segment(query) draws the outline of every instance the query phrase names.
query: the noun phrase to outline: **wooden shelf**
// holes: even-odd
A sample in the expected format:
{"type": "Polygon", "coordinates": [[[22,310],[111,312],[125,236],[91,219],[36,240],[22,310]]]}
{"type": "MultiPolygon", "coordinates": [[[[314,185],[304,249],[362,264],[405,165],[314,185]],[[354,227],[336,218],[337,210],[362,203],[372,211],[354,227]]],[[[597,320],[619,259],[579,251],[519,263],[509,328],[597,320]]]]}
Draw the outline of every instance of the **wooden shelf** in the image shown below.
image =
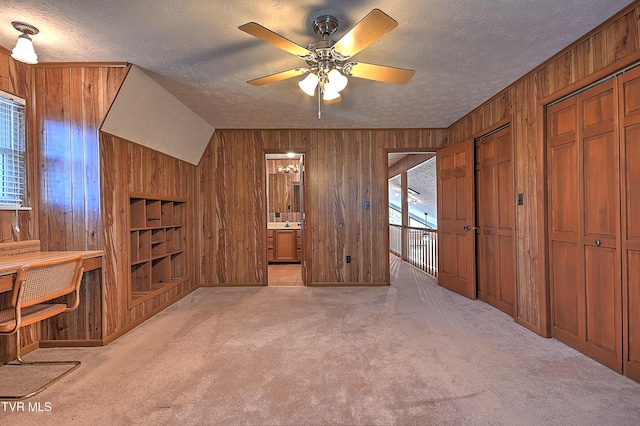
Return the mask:
{"type": "Polygon", "coordinates": [[[136,197],[130,197],[129,209],[130,241],[130,263],[131,277],[129,289],[130,299],[130,304],[134,305],[155,295],[187,279],[187,264],[185,251],[187,235],[186,229],[187,206],[185,200],[147,198],[136,193],[136,197]]]}

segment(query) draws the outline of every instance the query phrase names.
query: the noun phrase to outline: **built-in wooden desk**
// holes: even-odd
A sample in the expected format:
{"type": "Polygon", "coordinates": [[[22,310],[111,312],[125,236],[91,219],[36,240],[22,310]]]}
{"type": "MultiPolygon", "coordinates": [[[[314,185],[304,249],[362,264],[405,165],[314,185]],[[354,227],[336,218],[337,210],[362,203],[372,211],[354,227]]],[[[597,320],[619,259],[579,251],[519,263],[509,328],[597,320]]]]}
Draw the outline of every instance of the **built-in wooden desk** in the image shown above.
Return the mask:
{"type": "Polygon", "coordinates": [[[13,279],[15,275],[22,266],[34,262],[52,260],[79,255],[83,257],[83,266],[85,271],[93,270],[101,267],[102,263],[103,251],[40,251],[40,242],[37,240],[11,243],[0,243],[0,293],[13,290],[13,279]]]}

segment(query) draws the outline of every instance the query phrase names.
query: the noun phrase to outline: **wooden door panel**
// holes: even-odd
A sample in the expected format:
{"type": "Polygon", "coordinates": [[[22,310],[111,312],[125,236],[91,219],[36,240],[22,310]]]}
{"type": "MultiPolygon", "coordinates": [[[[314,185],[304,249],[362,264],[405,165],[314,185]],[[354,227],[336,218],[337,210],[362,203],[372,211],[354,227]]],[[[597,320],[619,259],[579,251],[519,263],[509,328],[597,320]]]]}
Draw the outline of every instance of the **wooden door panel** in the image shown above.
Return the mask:
{"type": "Polygon", "coordinates": [[[512,161],[499,163],[497,169],[498,180],[497,191],[497,226],[502,231],[509,231],[509,235],[513,235],[514,213],[514,205],[513,172],[512,162],[512,161]]]}
{"type": "Polygon", "coordinates": [[[438,255],[439,268],[438,281],[441,286],[471,298],[476,298],[476,274],[475,232],[465,229],[466,225],[471,227],[475,226],[474,181],[473,141],[469,140],[450,147],[444,148],[437,152],[437,160],[438,200],[438,228],[439,234],[438,255]]]}
{"type": "Polygon", "coordinates": [[[496,134],[496,161],[498,162],[511,161],[512,144],[511,129],[509,128],[496,134]]]}
{"type": "Polygon", "coordinates": [[[580,251],[580,221],[577,212],[579,208],[579,168],[577,139],[577,103],[574,97],[548,108],[548,119],[548,188],[549,234],[549,272],[552,336],[578,350],[582,350],[583,289],[581,284],[580,251]]]}
{"type": "Polygon", "coordinates": [[[626,75],[621,76],[622,89],[621,93],[622,93],[621,111],[623,112],[623,118],[627,119],[636,114],[640,114],[640,81],[638,69],[631,71],[626,75]]]}
{"type": "MultiPolygon", "coordinates": [[[[627,228],[626,239],[640,239],[640,123],[636,123],[626,128],[624,134],[623,162],[625,171],[625,175],[623,181],[626,188],[625,195],[626,206],[625,211],[626,221],[622,222],[627,228]]],[[[638,96],[640,99],[640,92],[638,96]]]]}
{"type": "Polygon", "coordinates": [[[515,313],[514,309],[515,305],[515,269],[514,240],[511,235],[499,235],[498,239],[499,249],[500,267],[498,273],[499,277],[500,301],[503,305],[502,310],[513,316],[515,313]]]}
{"type": "Polygon", "coordinates": [[[549,127],[548,131],[549,137],[549,146],[553,146],[556,144],[561,144],[565,142],[562,137],[567,137],[573,140],[576,129],[576,104],[575,99],[569,99],[549,109],[549,127]]]}
{"type": "MultiPolygon", "coordinates": [[[[469,213],[470,203],[468,204],[469,200],[465,196],[461,197],[458,197],[455,204],[455,219],[460,225],[469,221],[473,221],[473,215],[470,217],[469,213]]],[[[456,189],[455,194],[463,194],[468,191],[467,187],[473,179],[469,179],[465,176],[460,175],[456,177],[455,181],[455,185],[456,189]]],[[[473,175],[473,169],[471,169],[471,175],[473,175]]],[[[460,166],[464,168],[464,165],[460,166]]]]}
{"type": "Polygon", "coordinates": [[[613,81],[609,81],[597,86],[581,95],[580,94],[581,104],[582,130],[583,134],[594,133],[600,133],[600,128],[605,126],[606,130],[615,125],[615,121],[614,115],[616,111],[614,104],[613,81]],[[585,95],[588,94],[594,93],[591,95],[585,95]]]}
{"type": "Polygon", "coordinates": [[[439,244],[438,243],[439,255],[439,275],[445,275],[453,277],[457,275],[457,264],[456,260],[457,246],[456,234],[449,232],[439,232],[438,238],[439,244]]]}
{"type": "Polygon", "coordinates": [[[578,95],[581,123],[580,133],[581,189],[582,232],[581,236],[584,292],[584,353],[617,371],[622,372],[622,317],[621,306],[622,290],[620,237],[620,204],[619,143],[617,135],[617,111],[614,100],[617,92],[612,79],[578,95]]]}
{"type": "Polygon", "coordinates": [[[550,230],[552,239],[562,238],[577,241],[579,228],[579,223],[576,217],[576,212],[579,200],[578,183],[577,150],[574,142],[550,148],[549,163],[549,177],[551,185],[549,197],[550,213],[550,230]]]}
{"type": "Polygon", "coordinates": [[[552,287],[552,301],[553,313],[552,318],[553,336],[576,349],[581,350],[582,346],[581,319],[583,314],[581,309],[582,289],[579,277],[581,276],[578,263],[579,256],[579,249],[578,244],[552,240],[550,250],[550,266],[552,287]]]}
{"type": "Polygon", "coordinates": [[[455,220],[456,204],[455,198],[450,196],[445,196],[445,194],[456,194],[456,183],[453,176],[449,176],[439,181],[440,188],[437,193],[442,194],[438,199],[438,202],[442,204],[442,208],[438,210],[438,217],[447,222],[455,220]]]}
{"type": "Polygon", "coordinates": [[[620,76],[620,129],[621,137],[620,146],[622,218],[623,290],[623,344],[624,374],[640,382],[640,189],[640,67],[627,72],[620,76]]]}
{"type": "Polygon", "coordinates": [[[626,263],[627,303],[627,331],[624,338],[628,339],[625,360],[631,367],[634,371],[634,380],[640,380],[640,272],[640,245],[635,249],[627,250],[626,263]]]}
{"type": "Polygon", "coordinates": [[[496,170],[495,166],[492,162],[490,165],[482,167],[480,175],[481,185],[481,193],[482,195],[481,202],[478,209],[481,220],[480,227],[484,229],[488,227],[493,229],[495,233],[497,219],[496,208],[497,201],[496,196],[496,170]]]}
{"type": "MultiPolygon", "coordinates": [[[[455,245],[457,262],[456,263],[456,277],[459,282],[468,280],[473,277],[470,270],[468,267],[469,263],[467,259],[468,255],[468,249],[467,244],[468,238],[466,234],[461,233],[457,233],[455,236],[456,243],[455,245]]],[[[463,289],[457,286],[461,292],[463,289]]]]}
{"type": "Polygon", "coordinates": [[[499,254],[497,246],[497,235],[485,235],[481,235],[481,244],[479,244],[482,251],[482,265],[477,268],[480,273],[479,278],[479,283],[483,286],[481,287],[483,298],[481,299],[495,306],[500,299],[498,272],[497,261],[499,258],[499,254]]]}
{"type": "Polygon", "coordinates": [[[618,142],[614,138],[614,132],[605,134],[583,140],[583,165],[584,233],[585,237],[613,238],[610,243],[614,244],[618,231],[619,218],[618,213],[619,180],[618,169],[618,142]]]}
{"type": "Polygon", "coordinates": [[[296,257],[296,240],[294,230],[276,230],[274,236],[275,234],[275,239],[274,243],[275,247],[275,261],[295,261],[296,257]]]}
{"type": "Polygon", "coordinates": [[[480,165],[484,166],[488,163],[494,163],[496,156],[496,149],[495,136],[487,138],[483,140],[480,146],[480,150],[481,160],[480,165]]]}
{"type": "Polygon", "coordinates": [[[481,159],[477,166],[477,187],[478,251],[478,297],[482,300],[514,317],[515,283],[515,249],[513,235],[514,212],[515,200],[511,152],[513,143],[511,130],[508,126],[477,140],[477,152],[481,159]]]}
{"type": "Polygon", "coordinates": [[[584,353],[615,370],[621,372],[622,368],[622,349],[621,340],[622,336],[621,315],[620,258],[619,251],[615,248],[607,248],[591,246],[585,248],[585,316],[586,320],[584,353]]]}

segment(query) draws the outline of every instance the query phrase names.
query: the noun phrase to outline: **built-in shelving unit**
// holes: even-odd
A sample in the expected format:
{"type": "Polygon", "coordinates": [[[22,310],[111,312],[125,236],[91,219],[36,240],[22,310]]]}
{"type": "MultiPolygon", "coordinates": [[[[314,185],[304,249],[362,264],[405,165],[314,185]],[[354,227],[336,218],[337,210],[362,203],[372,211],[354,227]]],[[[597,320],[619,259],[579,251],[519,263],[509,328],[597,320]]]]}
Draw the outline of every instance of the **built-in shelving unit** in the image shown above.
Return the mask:
{"type": "Polygon", "coordinates": [[[187,204],[185,200],[177,199],[162,199],[140,194],[130,195],[129,208],[130,252],[130,305],[136,305],[187,279],[187,237],[186,230],[187,204]]]}

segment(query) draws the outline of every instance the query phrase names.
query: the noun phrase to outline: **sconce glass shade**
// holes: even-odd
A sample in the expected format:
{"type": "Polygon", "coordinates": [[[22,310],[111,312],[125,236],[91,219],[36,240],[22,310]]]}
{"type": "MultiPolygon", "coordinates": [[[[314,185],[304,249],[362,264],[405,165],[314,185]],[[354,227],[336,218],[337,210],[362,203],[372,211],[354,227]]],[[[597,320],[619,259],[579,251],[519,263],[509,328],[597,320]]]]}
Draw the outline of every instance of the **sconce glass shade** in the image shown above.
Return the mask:
{"type": "Polygon", "coordinates": [[[339,70],[334,68],[327,74],[328,81],[325,85],[325,90],[332,92],[339,92],[343,90],[347,85],[348,81],[347,77],[342,74],[339,70]]]}
{"type": "Polygon", "coordinates": [[[316,87],[318,84],[318,80],[319,80],[317,75],[313,73],[309,73],[306,78],[299,82],[298,84],[301,89],[305,93],[310,96],[314,96],[316,87]]]}
{"type": "Polygon", "coordinates": [[[21,34],[18,38],[17,44],[13,50],[11,56],[15,59],[22,62],[29,64],[38,64],[37,56],[35,52],[31,38],[26,34],[21,34]]]}

